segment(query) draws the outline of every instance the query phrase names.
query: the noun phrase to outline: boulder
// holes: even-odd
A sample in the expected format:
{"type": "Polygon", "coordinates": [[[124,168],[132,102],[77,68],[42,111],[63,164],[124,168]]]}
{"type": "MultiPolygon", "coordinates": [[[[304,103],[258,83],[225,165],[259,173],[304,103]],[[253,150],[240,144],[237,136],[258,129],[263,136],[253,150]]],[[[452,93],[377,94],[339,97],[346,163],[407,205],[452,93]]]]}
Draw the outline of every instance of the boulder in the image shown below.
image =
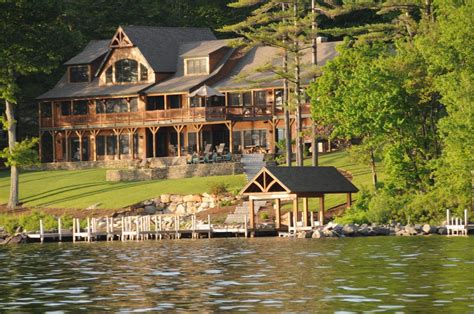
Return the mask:
{"type": "Polygon", "coordinates": [[[342,233],[346,236],[353,236],[357,235],[358,229],[356,225],[352,224],[345,224],[342,229],[342,233]]]}
{"type": "Polygon", "coordinates": [[[168,206],[167,210],[170,212],[175,212],[177,207],[177,205],[173,203],[172,203],[168,206]]]}
{"type": "Polygon", "coordinates": [[[4,244],[19,244],[26,243],[27,238],[25,235],[21,234],[16,234],[13,236],[8,237],[1,243],[4,244]]]}
{"type": "Polygon", "coordinates": [[[183,202],[183,196],[175,194],[171,195],[170,198],[171,202],[174,202],[179,203],[183,202]]]}
{"type": "Polygon", "coordinates": [[[364,236],[368,236],[369,234],[369,228],[367,224],[363,224],[359,227],[358,231],[359,235],[364,236]]]}
{"type": "MultiPolygon", "coordinates": [[[[417,235],[418,233],[417,228],[416,230],[415,226],[411,225],[406,225],[405,228],[405,233],[407,233],[407,235],[417,235]]],[[[421,231],[421,228],[420,229],[421,231]]]]}
{"type": "Polygon", "coordinates": [[[422,230],[424,234],[432,234],[437,232],[437,228],[434,226],[432,226],[428,224],[424,224],[422,227],[422,230]]]}
{"type": "Polygon", "coordinates": [[[315,230],[312,234],[312,238],[319,238],[317,239],[325,237],[323,232],[322,232],[319,230],[315,230]]]}
{"type": "Polygon", "coordinates": [[[146,200],[143,202],[143,206],[147,206],[154,205],[154,201],[152,200],[146,200]]]}
{"type": "Polygon", "coordinates": [[[210,207],[208,202],[202,202],[200,206],[200,208],[205,209],[209,208],[210,207]]]}
{"type": "Polygon", "coordinates": [[[176,208],[176,209],[175,213],[178,214],[186,214],[186,208],[183,204],[179,204],[176,208]]]}
{"type": "Polygon", "coordinates": [[[375,234],[379,236],[385,236],[390,234],[391,232],[391,230],[389,226],[375,226],[373,230],[374,230],[375,234]]]}
{"type": "Polygon", "coordinates": [[[447,228],[443,226],[437,228],[437,233],[441,235],[446,235],[447,233],[447,228]]]}
{"type": "Polygon", "coordinates": [[[170,203],[171,195],[169,194],[162,194],[160,197],[160,201],[163,203],[170,203]]]}
{"type": "Polygon", "coordinates": [[[183,202],[194,202],[194,195],[190,194],[189,195],[185,195],[183,198],[183,202]]]}
{"type": "Polygon", "coordinates": [[[151,215],[155,214],[157,210],[156,206],[152,205],[147,205],[149,206],[145,206],[144,211],[146,214],[151,215]]]}

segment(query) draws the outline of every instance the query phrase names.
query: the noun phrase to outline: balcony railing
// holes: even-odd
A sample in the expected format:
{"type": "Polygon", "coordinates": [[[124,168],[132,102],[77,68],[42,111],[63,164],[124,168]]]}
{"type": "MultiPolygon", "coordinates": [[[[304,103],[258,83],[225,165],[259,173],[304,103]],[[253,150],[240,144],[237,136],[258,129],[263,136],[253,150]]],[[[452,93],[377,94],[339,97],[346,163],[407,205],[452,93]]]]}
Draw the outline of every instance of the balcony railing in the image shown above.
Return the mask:
{"type": "MultiPolygon", "coordinates": [[[[282,115],[284,111],[277,109],[274,110],[272,106],[248,107],[200,107],[159,110],[135,112],[111,113],[107,113],[80,115],[56,116],[54,119],[45,117],[41,118],[41,127],[64,127],[78,125],[85,125],[89,126],[102,125],[137,124],[164,121],[183,122],[198,120],[213,120],[239,118],[268,117],[275,115],[282,115]]],[[[309,106],[304,105],[302,109],[302,113],[309,113],[309,106]]]]}

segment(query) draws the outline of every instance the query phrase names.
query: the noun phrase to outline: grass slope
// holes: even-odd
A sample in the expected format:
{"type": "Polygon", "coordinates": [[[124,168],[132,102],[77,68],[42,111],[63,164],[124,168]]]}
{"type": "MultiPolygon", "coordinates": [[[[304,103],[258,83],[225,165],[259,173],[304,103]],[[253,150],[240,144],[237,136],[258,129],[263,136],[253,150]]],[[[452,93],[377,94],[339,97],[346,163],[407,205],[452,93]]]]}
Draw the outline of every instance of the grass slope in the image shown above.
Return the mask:
{"type": "MultiPolygon", "coordinates": [[[[207,192],[210,183],[217,182],[224,182],[229,185],[230,190],[239,190],[245,183],[244,175],[232,176],[224,176],[139,182],[105,182],[105,169],[89,169],[91,170],[68,171],[46,171],[21,173],[20,178],[20,200],[28,207],[71,208],[84,208],[97,203],[101,203],[100,208],[121,208],[165,193],[186,194],[207,192]]],[[[337,152],[321,156],[321,165],[326,166],[330,165],[350,171],[354,176],[354,184],[359,187],[371,185],[371,174],[368,166],[355,164],[350,160],[346,152],[337,152]]],[[[0,203],[6,203],[8,199],[9,187],[9,174],[6,170],[0,173],[0,203]]],[[[345,202],[345,196],[330,195],[326,199],[326,208],[345,202]]],[[[316,209],[317,200],[311,200],[309,208],[316,209]]]]}

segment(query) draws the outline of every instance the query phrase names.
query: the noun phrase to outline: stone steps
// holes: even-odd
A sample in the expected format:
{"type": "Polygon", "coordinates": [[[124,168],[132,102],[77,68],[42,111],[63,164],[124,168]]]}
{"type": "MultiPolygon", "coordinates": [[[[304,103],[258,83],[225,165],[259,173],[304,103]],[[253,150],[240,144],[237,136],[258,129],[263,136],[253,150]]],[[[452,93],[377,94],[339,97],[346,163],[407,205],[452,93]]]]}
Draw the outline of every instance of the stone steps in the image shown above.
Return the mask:
{"type": "MultiPolygon", "coordinates": [[[[245,215],[247,215],[247,223],[249,220],[249,202],[243,202],[242,206],[237,206],[234,212],[230,214],[226,217],[225,224],[236,224],[243,223],[245,218],[245,215]]],[[[257,214],[260,208],[266,205],[266,201],[255,201],[254,204],[254,210],[255,214],[257,214]]]]}

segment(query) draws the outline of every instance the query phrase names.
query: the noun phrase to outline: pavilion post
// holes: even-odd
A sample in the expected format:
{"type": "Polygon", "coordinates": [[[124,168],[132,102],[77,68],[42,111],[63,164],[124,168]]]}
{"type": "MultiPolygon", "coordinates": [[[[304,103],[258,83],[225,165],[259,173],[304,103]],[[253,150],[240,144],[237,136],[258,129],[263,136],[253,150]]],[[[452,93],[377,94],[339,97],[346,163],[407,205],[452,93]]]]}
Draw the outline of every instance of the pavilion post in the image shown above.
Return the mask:
{"type": "Polygon", "coordinates": [[[278,197],[275,201],[276,208],[275,209],[275,213],[276,223],[275,225],[276,229],[280,229],[281,227],[281,201],[278,197]]]}
{"type": "Polygon", "coordinates": [[[254,201],[255,200],[251,199],[249,201],[249,219],[251,232],[253,232],[255,228],[255,220],[254,205],[254,201]]]}
{"type": "Polygon", "coordinates": [[[319,219],[320,226],[324,225],[324,214],[325,210],[324,206],[324,196],[323,194],[320,198],[320,203],[319,214],[318,221],[319,219]]]}
{"type": "Polygon", "coordinates": [[[347,193],[346,195],[347,201],[346,207],[349,208],[351,207],[352,203],[352,195],[351,193],[347,193]]]}
{"type": "Polygon", "coordinates": [[[308,199],[309,198],[305,197],[303,199],[303,225],[304,227],[308,226],[308,199]]]}
{"type": "Polygon", "coordinates": [[[298,215],[298,197],[295,197],[293,201],[293,215],[294,225],[295,229],[297,227],[298,215]]]}

